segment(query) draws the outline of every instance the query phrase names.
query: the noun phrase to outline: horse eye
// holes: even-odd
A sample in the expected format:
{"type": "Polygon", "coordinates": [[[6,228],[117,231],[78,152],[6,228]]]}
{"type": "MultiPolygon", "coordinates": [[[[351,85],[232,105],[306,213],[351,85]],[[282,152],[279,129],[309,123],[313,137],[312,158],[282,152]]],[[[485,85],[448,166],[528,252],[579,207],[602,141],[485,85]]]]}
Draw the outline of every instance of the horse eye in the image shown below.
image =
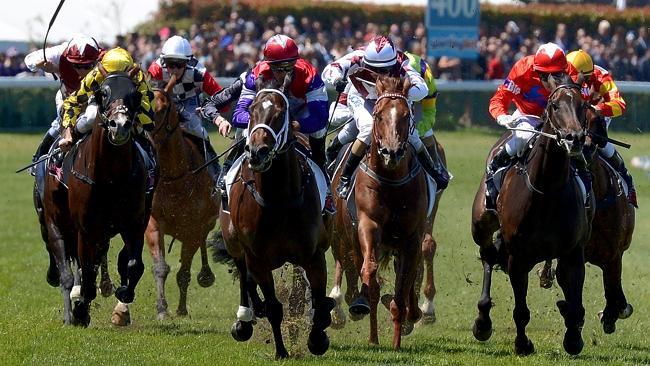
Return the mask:
{"type": "Polygon", "coordinates": [[[553,102],[552,101],[551,106],[555,112],[556,111],[559,109],[559,105],[557,103],[553,102]]]}

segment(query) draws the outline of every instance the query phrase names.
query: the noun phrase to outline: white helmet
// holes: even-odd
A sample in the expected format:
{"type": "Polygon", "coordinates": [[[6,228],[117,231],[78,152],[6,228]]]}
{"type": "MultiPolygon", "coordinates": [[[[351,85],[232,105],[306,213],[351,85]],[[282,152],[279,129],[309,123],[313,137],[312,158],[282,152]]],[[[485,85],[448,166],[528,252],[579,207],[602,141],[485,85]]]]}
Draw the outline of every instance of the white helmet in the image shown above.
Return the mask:
{"type": "Polygon", "coordinates": [[[377,36],[365,47],[365,55],[363,61],[365,65],[377,68],[383,68],[392,66],[397,63],[397,52],[395,46],[390,38],[383,36],[377,36]]]}
{"type": "Polygon", "coordinates": [[[185,38],[178,36],[173,36],[166,41],[163,46],[162,51],[162,59],[173,59],[190,60],[193,55],[191,46],[189,42],[185,38]]]}

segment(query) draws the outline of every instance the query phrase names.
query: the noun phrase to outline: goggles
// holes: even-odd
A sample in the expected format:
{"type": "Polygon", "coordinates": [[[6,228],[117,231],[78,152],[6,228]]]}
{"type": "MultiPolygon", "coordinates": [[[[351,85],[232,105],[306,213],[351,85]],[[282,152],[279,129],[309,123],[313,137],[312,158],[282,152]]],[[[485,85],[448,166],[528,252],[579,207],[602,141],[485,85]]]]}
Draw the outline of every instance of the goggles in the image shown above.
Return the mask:
{"type": "Polygon", "coordinates": [[[295,62],[284,62],[282,63],[274,64],[270,64],[270,67],[271,71],[278,72],[283,72],[287,73],[293,71],[295,64],[295,62]]]}
{"type": "Polygon", "coordinates": [[[165,65],[167,68],[176,69],[183,69],[186,67],[187,63],[186,61],[178,60],[164,60],[165,65]]]}
{"type": "Polygon", "coordinates": [[[92,63],[80,64],[73,63],[71,64],[74,69],[83,70],[89,70],[95,67],[95,63],[92,63]]]}

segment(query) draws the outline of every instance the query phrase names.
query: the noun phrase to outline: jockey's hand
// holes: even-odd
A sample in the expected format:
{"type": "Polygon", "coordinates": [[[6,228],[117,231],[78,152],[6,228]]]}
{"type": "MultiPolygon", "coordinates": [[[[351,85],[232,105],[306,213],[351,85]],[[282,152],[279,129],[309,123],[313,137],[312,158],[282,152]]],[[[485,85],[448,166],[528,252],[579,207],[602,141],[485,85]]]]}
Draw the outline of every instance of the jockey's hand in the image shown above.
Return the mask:
{"type": "Polygon", "coordinates": [[[55,69],[55,68],[54,64],[46,60],[43,60],[37,64],[36,67],[41,69],[46,72],[50,73],[54,73],[55,69]]]}
{"type": "Polygon", "coordinates": [[[497,117],[497,123],[502,126],[511,128],[515,126],[517,122],[517,120],[511,115],[505,114],[497,117]]]}
{"type": "Polygon", "coordinates": [[[226,138],[229,134],[231,130],[232,126],[225,118],[221,116],[217,116],[214,120],[213,122],[218,129],[219,133],[226,138]]]}
{"type": "Polygon", "coordinates": [[[335,87],[336,91],[340,93],[344,92],[346,87],[347,87],[348,82],[347,81],[344,77],[336,82],[335,87]]]}

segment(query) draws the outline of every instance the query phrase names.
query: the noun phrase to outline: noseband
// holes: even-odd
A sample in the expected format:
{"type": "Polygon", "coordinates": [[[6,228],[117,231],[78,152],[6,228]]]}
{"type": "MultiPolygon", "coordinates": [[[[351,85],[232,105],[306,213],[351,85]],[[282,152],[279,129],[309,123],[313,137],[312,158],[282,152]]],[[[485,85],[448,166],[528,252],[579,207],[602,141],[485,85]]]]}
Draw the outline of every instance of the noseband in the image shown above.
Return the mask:
{"type": "MultiPolygon", "coordinates": [[[[261,93],[268,92],[280,95],[284,101],[286,106],[284,120],[281,129],[276,133],[270,125],[263,123],[259,123],[251,128],[246,139],[246,144],[250,144],[250,137],[253,133],[255,131],[259,129],[263,129],[270,133],[274,140],[274,144],[270,153],[271,159],[287,144],[289,127],[289,102],[284,93],[276,89],[265,88],[258,91],[255,96],[256,100],[261,93]]],[[[265,110],[270,107],[272,103],[269,100],[262,102],[262,106],[265,110]]]]}

